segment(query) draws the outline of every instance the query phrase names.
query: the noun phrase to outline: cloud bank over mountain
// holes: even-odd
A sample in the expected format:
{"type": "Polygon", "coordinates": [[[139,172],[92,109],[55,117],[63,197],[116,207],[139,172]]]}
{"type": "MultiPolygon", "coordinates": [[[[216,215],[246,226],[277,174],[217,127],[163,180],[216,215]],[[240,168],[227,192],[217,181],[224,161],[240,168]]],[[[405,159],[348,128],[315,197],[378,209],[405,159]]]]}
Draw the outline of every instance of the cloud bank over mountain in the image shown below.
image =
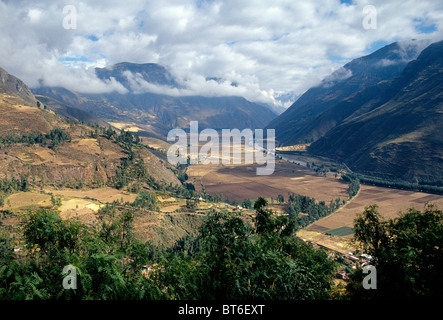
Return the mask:
{"type": "Polygon", "coordinates": [[[203,0],[131,1],[62,1],[56,2],[28,0],[24,1],[2,0],[0,4],[0,63],[5,69],[21,78],[32,87],[45,86],[62,86],[75,91],[87,93],[117,92],[124,93],[126,89],[117,80],[102,81],[97,78],[94,69],[109,66],[124,61],[136,63],[157,63],[167,67],[181,87],[175,88],[147,83],[134,74],[127,74],[128,78],[138,90],[171,95],[242,96],[250,101],[289,106],[293,101],[280,97],[297,97],[354,58],[374,51],[390,42],[412,38],[438,40],[443,39],[443,2],[430,0],[422,1],[348,1],[329,0],[325,1],[208,1],[203,0]],[[365,18],[364,7],[370,3],[376,10],[376,29],[365,29],[362,23],[365,18]],[[65,29],[67,19],[75,19],[75,29],[65,29]],[[68,4],[75,12],[63,10],[68,4]]]}

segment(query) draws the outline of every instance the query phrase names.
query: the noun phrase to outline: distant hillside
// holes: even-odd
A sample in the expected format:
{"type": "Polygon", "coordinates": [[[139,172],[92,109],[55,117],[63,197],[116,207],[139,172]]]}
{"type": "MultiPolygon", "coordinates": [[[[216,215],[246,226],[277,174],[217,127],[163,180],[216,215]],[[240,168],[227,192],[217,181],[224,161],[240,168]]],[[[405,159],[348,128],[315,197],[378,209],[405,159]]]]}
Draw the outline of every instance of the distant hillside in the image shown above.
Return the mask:
{"type": "MultiPolygon", "coordinates": [[[[140,167],[137,158],[143,161],[142,168],[146,174],[158,181],[163,181],[168,184],[176,185],[181,184],[165,160],[162,160],[146,148],[140,145],[135,145],[133,154],[129,155],[124,139],[129,140],[129,136],[96,127],[83,124],[55,113],[49,107],[45,109],[42,102],[38,108],[36,98],[22,81],[8,74],[0,68],[0,179],[24,176],[30,181],[41,186],[46,185],[72,187],[107,185],[115,180],[118,174],[122,175],[124,168],[129,172],[131,163],[123,160],[129,158],[140,167]]],[[[79,111],[79,115],[85,115],[84,111],[79,111]]],[[[129,178],[125,182],[132,182],[129,178]]]]}
{"type": "Polygon", "coordinates": [[[409,62],[417,57],[423,47],[428,42],[422,41],[406,41],[388,45],[367,56],[353,60],[323,80],[321,84],[310,89],[297,100],[294,104],[278,117],[271,122],[267,127],[276,129],[276,138],[279,144],[284,146],[314,142],[360,108],[362,104],[369,101],[383,91],[392,79],[399,76],[409,62]]]}
{"type": "MultiPolygon", "coordinates": [[[[45,105],[50,110],[54,111],[63,116],[71,119],[89,123],[98,124],[102,126],[110,126],[105,121],[87,112],[64,104],[54,99],[44,96],[35,96],[23,81],[8,73],[4,69],[0,68],[0,94],[6,96],[8,101],[19,104],[19,103],[31,106],[36,106],[39,102],[42,109],[45,105]]],[[[75,102],[72,99],[71,102],[75,102]]]]}
{"type": "Polygon", "coordinates": [[[321,138],[310,146],[309,151],[316,154],[333,157],[345,162],[352,169],[364,173],[388,177],[400,178],[415,182],[426,181],[430,182],[443,181],[443,41],[432,44],[423,51],[416,60],[410,61],[398,77],[389,82],[367,89],[373,91],[372,99],[362,99],[359,109],[329,131],[321,138]]]}
{"type": "Polygon", "coordinates": [[[10,74],[0,67],[0,94],[7,95],[11,98],[15,98],[17,102],[27,103],[35,106],[36,100],[29,88],[19,79],[14,76],[10,74]]]}
{"type": "Polygon", "coordinates": [[[70,91],[64,88],[39,88],[33,89],[34,93],[55,99],[68,106],[82,109],[112,123],[136,125],[145,134],[164,137],[171,128],[184,128],[189,127],[189,121],[198,120],[200,128],[253,128],[263,128],[273,119],[277,116],[275,112],[265,106],[248,101],[241,97],[219,97],[185,96],[180,97],[163,94],[153,93],[144,87],[155,86],[155,88],[177,89],[181,87],[165,67],[154,64],[119,63],[111,67],[95,69],[97,76],[104,81],[112,78],[120,82],[128,91],[124,94],[115,92],[102,94],[83,94],[70,91]]]}
{"type": "Polygon", "coordinates": [[[35,95],[36,99],[41,102],[41,104],[45,106],[49,109],[67,118],[91,124],[96,124],[104,127],[108,127],[111,125],[106,122],[100,118],[90,113],[77,108],[70,107],[54,99],[50,98],[46,96],[39,95],[35,95]]]}

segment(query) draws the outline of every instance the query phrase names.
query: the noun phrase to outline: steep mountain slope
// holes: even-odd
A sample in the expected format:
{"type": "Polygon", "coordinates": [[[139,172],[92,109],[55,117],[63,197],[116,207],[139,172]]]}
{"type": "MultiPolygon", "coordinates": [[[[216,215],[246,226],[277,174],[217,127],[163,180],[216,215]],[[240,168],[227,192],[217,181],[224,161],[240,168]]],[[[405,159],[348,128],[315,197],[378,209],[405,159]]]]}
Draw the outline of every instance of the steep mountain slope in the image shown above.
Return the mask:
{"type": "MultiPolygon", "coordinates": [[[[38,108],[35,97],[24,83],[1,69],[0,78],[0,179],[25,176],[39,186],[49,185],[56,186],[98,186],[107,184],[117,175],[117,169],[122,166],[122,159],[128,158],[128,151],[114,138],[96,129],[56,114],[50,109],[38,108]]],[[[146,169],[146,173],[159,181],[175,184],[180,183],[168,166],[166,162],[160,159],[149,150],[140,146],[137,150],[137,156],[142,159],[146,169]]]]}
{"type": "Polygon", "coordinates": [[[398,76],[409,62],[417,57],[426,41],[407,41],[388,45],[367,56],[353,60],[323,80],[321,84],[310,89],[304,94],[286,111],[270,123],[267,127],[276,129],[276,138],[280,145],[290,145],[313,142],[317,140],[332,128],[360,108],[362,104],[368,102],[375,96],[381,93],[391,80],[398,76]]]}
{"type": "Polygon", "coordinates": [[[37,100],[26,85],[19,79],[9,74],[3,69],[0,68],[0,136],[11,135],[27,131],[36,131],[44,133],[48,133],[53,127],[52,123],[55,121],[55,116],[51,113],[47,112],[43,112],[37,108],[37,100]]]}
{"type": "Polygon", "coordinates": [[[79,121],[90,124],[96,124],[104,127],[108,127],[111,125],[106,122],[100,118],[90,113],[77,108],[70,107],[52,98],[46,97],[48,96],[35,95],[36,99],[42,103],[45,106],[51,110],[65,117],[70,119],[79,121]]]}
{"type": "Polygon", "coordinates": [[[0,94],[5,95],[16,100],[18,102],[27,103],[35,106],[36,100],[29,88],[19,79],[14,76],[10,74],[0,67],[0,94]]]}
{"type": "MultiPolygon", "coordinates": [[[[82,121],[88,123],[98,124],[102,126],[110,126],[105,121],[89,113],[73,107],[68,106],[54,99],[44,96],[35,96],[23,81],[8,73],[4,69],[0,68],[0,93],[9,101],[19,104],[23,104],[31,106],[35,106],[40,102],[40,107],[47,106],[50,110],[55,111],[65,117],[75,120],[82,121]]],[[[71,98],[72,104],[75,104],[75,99],[71,98]]]]}
{"type": "Polygon", "coordinates": [[[379,92],[360,106],[359,109],[329,131],[321,138],[310,146],[309,151],[316,154],[333,157],[345,162],[351,169],[374,175],[404,179],[415,182],[420,181],[434,182],[443,179],[443,41],[432,44],[423,51],[416,60],[410,62],[399,76],[388,83],[369,89],[379,92]]]}
{"type": "Polygon", "coordinates": [[[179,90],[180,86],[166,68],[155,64],[144,64],[120,63],[108,68],[97,68],[96,73],[99,78],[105,81],[112,79],[119,81],[126,89],[127,93],[82,94],[69,91],[63,88],[39,88],[33,89],[34,93],[55,99],[66,105],[84,110],[112,123],[130,124],[139,128],[140,134],[153,135],[159,137],[164,137],[170,129],[177,127],[184,128],[189,127],[189,121],[198,120],[200,128],[263,128],[269,121],[277,116],[275,112],[263,105],[252,103],[241,97],[174,96],[166,94],[172,90],[179,90]],[[166,92],[161,95],[157,92],[166,92]]]}

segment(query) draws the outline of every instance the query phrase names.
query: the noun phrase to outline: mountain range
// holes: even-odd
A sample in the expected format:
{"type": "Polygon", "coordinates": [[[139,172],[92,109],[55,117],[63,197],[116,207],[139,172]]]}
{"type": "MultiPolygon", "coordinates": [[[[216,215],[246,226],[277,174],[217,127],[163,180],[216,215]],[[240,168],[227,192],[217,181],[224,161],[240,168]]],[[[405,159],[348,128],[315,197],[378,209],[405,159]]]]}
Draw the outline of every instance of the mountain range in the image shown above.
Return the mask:
{"type": "Polygon", "coordinates": [[[40,97],[50,98],[53,105],[62,105],[87,112],[107,122],[118,126],[127,125],[137,129],[141,135],[152,135],[163,139],[172,128],[188,128],[190,121],[199,121],[199,127],[219,129],[224,128],[252,129],[265,127],[271,119],[275,118],[277,114],[267,106],[251,102],[241,97],[235,96],[228,97],[182,96],[154,93],[158,88],[171,91],[183,89],[166,68],[157,64],[150,63],[138,64],[123,62],[106,68],[96,68],[95,72],[98,78],[104,81],[113,80],[118,82],[126,89],[126,93],[116,92],[97,94],[84,94],[57,87],[43,87],[32,89],[33,93],[40,97]]]}
{"type": "Polygon", "coordinates": [[[330,157],[344,163],[353,170],[365,174],[393,179],[399,179],[415,182],[436,182],[443,179],[443,41],[431,44],[420,50],[426,43],[421,40],[390,44],[369,55],[352,61],[328,77],[318,86],[310,89],[303,95],[286,111],[270,123],[267,127],[276,129],[276,137],[280,145],[285,146],[306,143],[311,143],[307,150],[312,154],[330,157]]]}
{"type": "Polygon", "coordinates": [[[20,80],[0,68],[0,93],[3,97],[2,108],[2,131],[18,131],[32,128],[43,133],[53,127],[48,120],[48,113],[42,113],[37,109],[23,113],[17,105],[34,106],[38,103],[62,116],[88,123],[98,124],[104,127],[129,128],[143,136],[153,136],[164,140],[168,131],[173,128],[187,128],[190,121],[199,120],[199,128],[263,128],[276,130],[277,146],[308,144],[308,152],[314,155],[324,156],[346,164],[352,171],[382,178],[406,180],[412,182],[443,183],[443,41],[431,43],[422,39],[392,43],[368,55],[351,61],[327,77],[317,86],[310,89],[294,102],[292,106],[278,116],[271,108],[237,97],[180,96],[161,94],[154,89],[163,88],[167,92],[184,89],[165,67],[154,63],[138,64],[124,62],[105,68],[96,68],[95,72],[98,78],[104,81],[117,81],[125,91],[96,94],[87,94],[76,92],[60,87],[40,87],[31,90],[20,80]],[[20,116],[9,111],[6,102],[15,106],[14,112],[22,112],[20,116]]]}

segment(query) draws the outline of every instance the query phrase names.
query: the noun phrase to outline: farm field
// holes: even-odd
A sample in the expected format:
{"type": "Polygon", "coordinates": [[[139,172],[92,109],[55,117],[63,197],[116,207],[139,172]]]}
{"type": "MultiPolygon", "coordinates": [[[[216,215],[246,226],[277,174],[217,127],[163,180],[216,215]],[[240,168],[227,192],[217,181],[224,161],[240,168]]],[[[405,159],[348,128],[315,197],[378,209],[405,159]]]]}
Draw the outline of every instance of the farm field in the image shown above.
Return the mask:
{"type": "Polygon", "coordinates": [[[0,210],[9,210],[15,212],[24,212],[36,210],[43,208],[50,208],[53,206],[51,197],[51,193],[59,200],[61,204],[58,209],[61,219],[79,218],[82,222],[90,224],[95,221],[95,214],[104,204],[100,201],[86,196],[87,192],[73,191],[67,190],[65,191],[57,191],[48,193],[41,193],[37,191],[23,192],[12,194],[7,198],[3,207],[0,207],[0,210]]]}
{"type": "MultiPolygon", "coordinates": [[[[47,188],[41,191],[37,190],[10,194],[5,200],[4,206],[0,206],[0,210],[7,210],[13,213],[0,218],[0,222],[4,225],[17,226],[23,214],[43,208],[50,208],[54,206],[53,201],[58,202],[57,209],[62,219],[77,219],[87,225],[93,225],[97,220],[99,210],[107,204],[116,201],[121,210],[128,207],[122,203],[133,203],[138,195],[125,191],[107,187],[93,189],[63,189],[47,188]]],[[[239,211],[238,207],[225,203],[214,203],[203,200],[198,202],[193,209],[188,209],[186,199],[173,197],[163,193],[159,194],[154,192],[157,198],[159,211],[154,211],[138,208],[134,210],[134,230],[136,237],[143,241],[152,241],[160,245],[172,246],[178,239],[186,235],[194,235],[197,231],[208,211],[214,209],[218,210],[239,211]]],[[[242,214],[245,219],[249,219],[253,211],[242,209],[242,214]]]]}
{"type": "Polygon", "coordinates": [[[345,255],[350,252],[354,252],[355,249],[350,242],[350,239],[344,237],[329,235],[323,233],[305,230],[306,229],[302,229],[297,231],[296,235],[300,238],[304,240],[309,241],[327,249],[341,253],[345,255]]]}
{"type": "Polygon", "coordinates": [[[235,200],[241,202],[248,198],[255,199],[261,196],[267,198],[276,198],[281,193],[286,199],[289,193],[308,195],[320,201],[329,202],[338,198],[343,200],[348,198],[347,190],[349,185],[332,177],[325,177],[317,176],[314,171],[305,167],[290,163],[277,159],[274,174],[266,176],[260,176],[256,175],[256,165],[227,165],[223,166],[213,164],[209,165],[197,164],[189,167],[187,173],[189,177],[189,182],[194,183],[196,190],[201,190],[202,184],[208,194],[222,194],[228,197],[230,201],[235,200]]]}
{"type": "Polygon", "coordinates": [[[0,205],[0,210],[24,211],[29,210],[35,210],[41,208],[48,208],[52,207],[50,195],[33,192],[22,192],[21,193],[11,194],[6,200],[2,208],[0,205]]]}
{"type": "MultiPolygon", "coordinates": [[[[393,189],[365,185],[361,185],[361,189],[358,195],[350,202],[343,207],[332,214],[310,225],[306,229],[310,231],[320,232],[324,233],[333,230],[333,233],[340,234],[340,231],[346,231],[346,227],[351,228],[356,215],[362,213],[366,207],[373,204],[377,204],[379,209],[379,213],[386,219],[398,217],[400,212],[406,212],[409,208],[413,207],[418,210],[423,210],[426,203],[431,203],[436,205],[441,208],[443,207],[443,196],[419,192],[393,189]]],[[[350,237],[349,232],[343,232],[342,236],[350,237]]]]}
{"type": "Polygon", "coordinates": [[[118,190],[113,188],[103,187],[105,188],[89,189],[82,190],[64,189],[60,190],[56,189],[52,189],[48,188],[44,190],[46,194],[47,193],[51,193],[57,196],[69,197],[76,198],[86,198],[98,201],[102,203],[110,203],[114,201],[119,201],[128,202],[132,203],[135,199],[137,195],[136,194],[132,194],[126,191],[118,190]]]}

